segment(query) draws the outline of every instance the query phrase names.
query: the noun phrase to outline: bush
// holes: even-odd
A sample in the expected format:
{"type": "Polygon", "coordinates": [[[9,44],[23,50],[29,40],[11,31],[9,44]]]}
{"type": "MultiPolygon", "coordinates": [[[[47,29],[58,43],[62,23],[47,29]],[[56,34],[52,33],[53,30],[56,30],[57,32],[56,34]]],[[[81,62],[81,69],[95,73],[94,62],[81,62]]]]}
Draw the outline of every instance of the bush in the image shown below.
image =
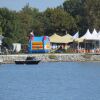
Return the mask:
{"type": "Polygon", "coordinates": [[[51,59],[55,59],[58,58],[54,55],[49,55],[49,58],[51,59]]]}

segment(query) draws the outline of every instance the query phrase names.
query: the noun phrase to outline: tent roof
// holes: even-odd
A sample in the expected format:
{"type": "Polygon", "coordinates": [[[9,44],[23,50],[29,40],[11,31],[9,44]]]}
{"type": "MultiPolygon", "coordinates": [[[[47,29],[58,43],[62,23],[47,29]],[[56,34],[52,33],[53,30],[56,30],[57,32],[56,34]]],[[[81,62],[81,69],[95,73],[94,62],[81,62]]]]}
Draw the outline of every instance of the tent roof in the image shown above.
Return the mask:
{"type": "Polygon", "coordinates": [[[95,40],[99,40],[98,34],[96,30],[94,29],[92,33],[92,39],[95,40]]]}
{"type": "Polygon", "coordinates": [[[97,40],[95,41],[100,40],[100,37],[99,37],[97,32],[96,29],[94,29],[91,35],[92,36],[84,40],[97,40]]]}
{"type": "Polygon", "coordinates": [[[55,43],[68,43],[73,41],[73,37],[71,35],[67,34],[64,36],[60,36],[56,34],[52,35],[50,38],[50,42],[55,43]]]}
{"type": "Polygon", "coordinates": [[[66,43],[73,42],[73,37],[71,35],[67,34],[64,36],[62,36],[62,42],[66,43]]]}
{"type": "Polygon", "coordinates": [[[86,39],[90,39],[92,35],[91,34],[89,30],[90,29],[88,29],[85,35],[80,38],[86,39]]]}
{"type": "Polygon", "coordinates": [[[50,35],[50,42],[55,43],[57,43],[61,42],[61,36],[60,36],[55,33],[55,35],[54,33],[51,37],[50,35]]]}
{"type": "Polygon", "coordinates": [[[88,28],[87,32],[81,37],[74,40],[78,42],[83,42],[85,38],[86,39],[91,39],[92,36],[89,30],[88,28]]]}
{"type": "Polygon", "coordinates": [[[100,31],[98,34],[95,28],[92,33],[92,35],[89,30],[90,29],[88,29],[85,35],[80,38],[76,39],[75,41],[79,42],[83,42],[85,40],[100,40],[100,31]]]}
{"type": "Polygon", "coordinates": [[[96,30],[95,28],[92,33],[93,36],[99,35],[98,34],[96,30]]]}

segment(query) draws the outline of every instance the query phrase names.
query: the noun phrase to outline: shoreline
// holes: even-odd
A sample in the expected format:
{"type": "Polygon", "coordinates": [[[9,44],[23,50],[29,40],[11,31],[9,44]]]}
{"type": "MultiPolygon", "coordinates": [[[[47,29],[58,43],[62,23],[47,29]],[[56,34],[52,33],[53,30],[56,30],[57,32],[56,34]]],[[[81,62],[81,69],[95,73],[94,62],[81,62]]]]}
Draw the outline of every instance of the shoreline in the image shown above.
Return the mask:
{"type": "Polygon", "coordinates": [[[28,56],[32,57],[36,57],[36,58],[41,60],[41,62],[100,62],[100,54],[79,54],[81,53],[77,54],[73,53],[74,54],[70,53],[72,54],[55,54],[51,53],[53,54],[18,54],[4,55],[0,55],[0,60],[1,62],[0,63],[3,64],[14,64],[15,62],[15,60],[25,60],[28,56]]]}

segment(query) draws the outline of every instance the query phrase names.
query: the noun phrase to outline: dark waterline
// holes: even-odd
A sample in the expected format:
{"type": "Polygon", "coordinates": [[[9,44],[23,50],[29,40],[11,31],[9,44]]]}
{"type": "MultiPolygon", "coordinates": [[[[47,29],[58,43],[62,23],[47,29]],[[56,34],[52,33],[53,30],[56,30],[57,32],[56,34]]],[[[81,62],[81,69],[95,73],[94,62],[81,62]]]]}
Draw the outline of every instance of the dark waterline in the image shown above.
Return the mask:
{"type": "Polygon", "coordinates": [[[41,63],[37,65],[20,65],[10,64],[0,65],[0,100],[100,100],[100,63],[94,63],[88,62],[90,63],[74,62],[62,62],[64,63],[58,62],[60,63],[41,63]]]}

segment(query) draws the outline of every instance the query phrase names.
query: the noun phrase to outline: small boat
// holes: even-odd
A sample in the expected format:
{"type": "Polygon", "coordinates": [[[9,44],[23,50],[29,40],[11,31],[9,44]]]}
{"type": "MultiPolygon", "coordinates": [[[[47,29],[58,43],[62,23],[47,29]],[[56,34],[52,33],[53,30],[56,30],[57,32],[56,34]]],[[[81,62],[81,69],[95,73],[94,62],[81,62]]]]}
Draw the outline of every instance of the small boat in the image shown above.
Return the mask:
{"type": "Polygon", "coordinates": [[[42,60],[39,60],[34,57],[27,57],[26,60],[17,60],[16,59],[15,64],[37,64],[42,60]]]}

